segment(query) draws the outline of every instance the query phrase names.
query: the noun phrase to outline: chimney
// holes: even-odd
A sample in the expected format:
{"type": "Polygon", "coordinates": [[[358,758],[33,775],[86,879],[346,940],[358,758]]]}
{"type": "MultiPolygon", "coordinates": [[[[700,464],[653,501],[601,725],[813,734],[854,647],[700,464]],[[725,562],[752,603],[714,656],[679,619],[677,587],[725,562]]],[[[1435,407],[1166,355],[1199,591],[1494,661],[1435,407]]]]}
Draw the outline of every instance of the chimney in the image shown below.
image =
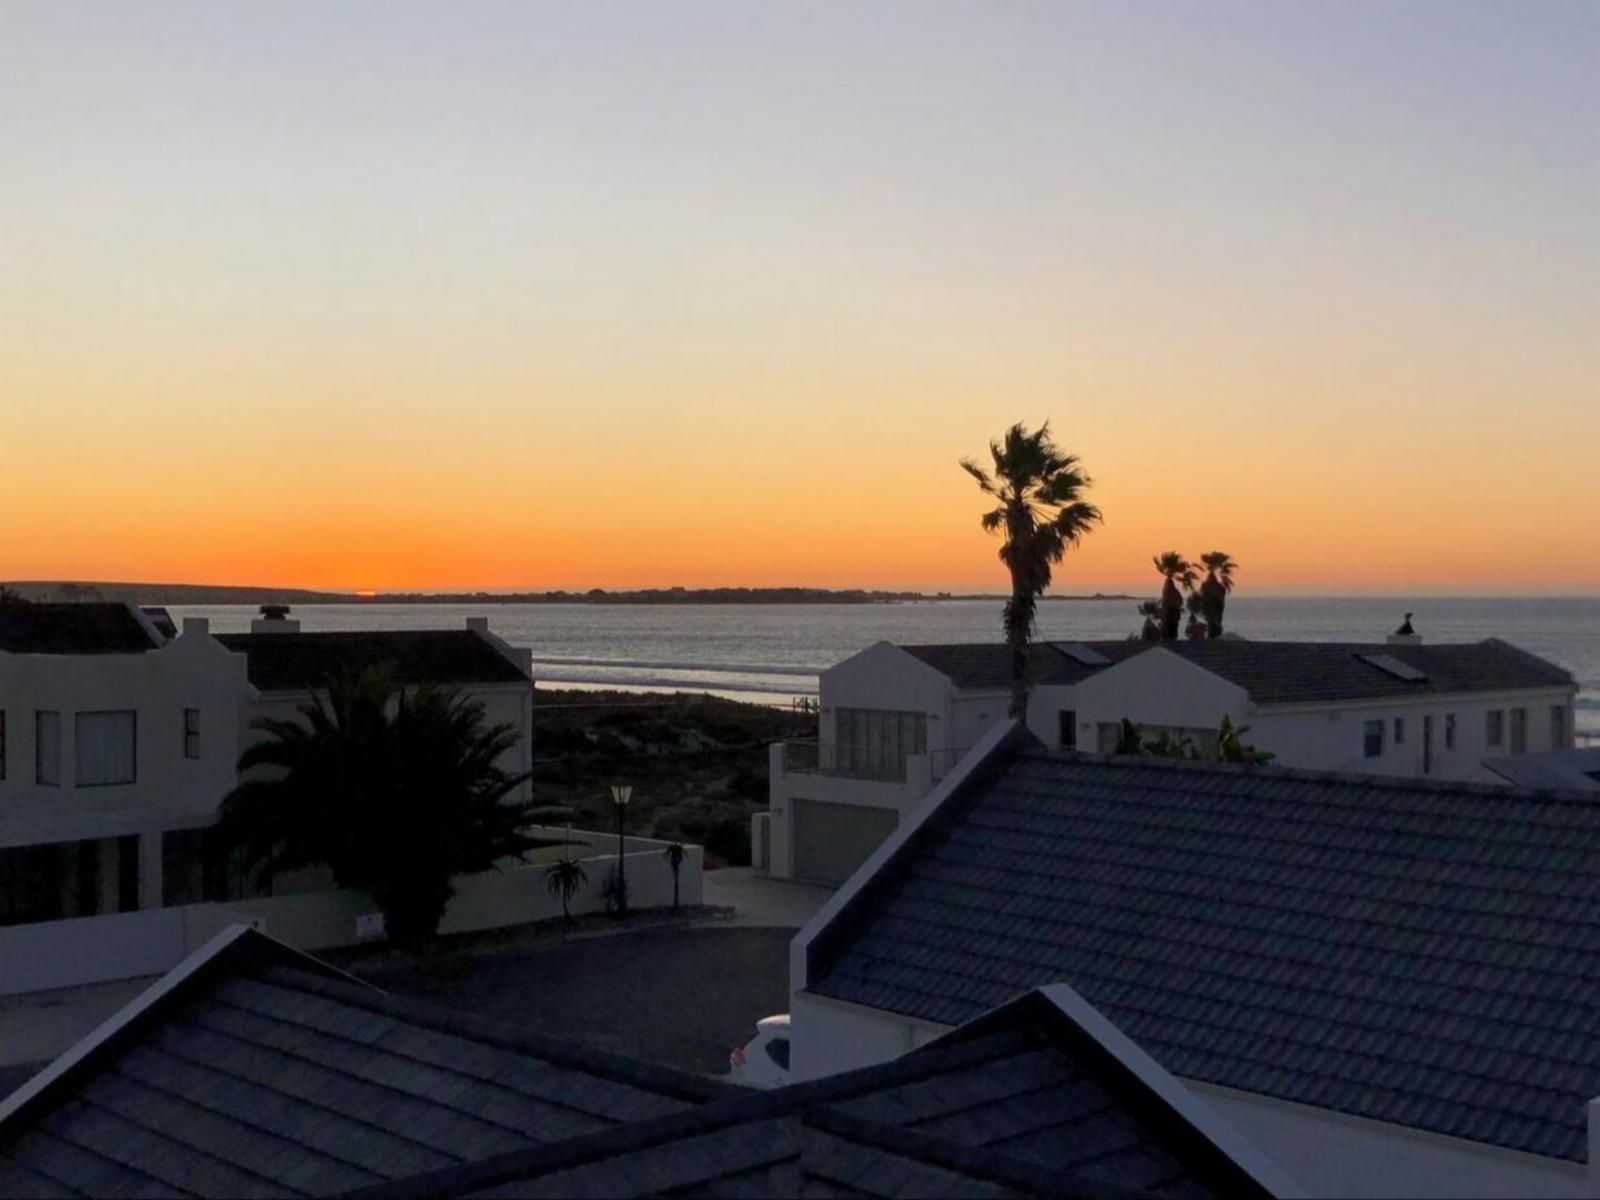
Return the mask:
{"type": "Polygon", "coordinates": [[[1420,634],[1415,632],[1411,619],[1414,614],[1406,611],[1402,624],[1386,638],[1386,643],[1390,645],[1421,645],[1423,640],[1420,634]]]}
{"type": "Polygon", "coordinates": [[[282,604],[262,604],[260,608],[260,617],[252,621],[250,630],[251,634],[296,633],[300,631],[300,621],[289,618],[290,606],[282,604]]]}

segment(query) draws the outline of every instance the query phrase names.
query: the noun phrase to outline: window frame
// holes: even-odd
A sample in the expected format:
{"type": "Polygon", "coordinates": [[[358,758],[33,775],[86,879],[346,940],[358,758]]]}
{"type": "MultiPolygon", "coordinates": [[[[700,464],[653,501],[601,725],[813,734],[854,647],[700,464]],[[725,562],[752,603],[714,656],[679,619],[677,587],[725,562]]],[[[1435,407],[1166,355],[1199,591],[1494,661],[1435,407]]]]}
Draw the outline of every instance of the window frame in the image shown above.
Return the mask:
{"type": "Polygon", "coordinates": [[[1393,744],[1396,746],[1401,746],[1405,744],[1406,731],[1406,719],[1402,716],[1393,717],[1393,744]]]}
{"type": "Polygon", "coordinates": [[[1058,740],[1062,749],[1069,750],[1077,750],[1077,715],[1076,710],[1058,710],[1058,740]]]}
{"type": "Polygon", "coordinates": [[[35,709],[34,750],[35,766],[34,779],[36,786],[61,788],[62,759],[61,748],[61,710],[35,709]],[[53,766],[54,779],[45,779],[44,774],[44,741],[42,731],[46,718],[53,718],[55,723],[55,760],[53,766]]]}
{"type": "Polygon", "coordinates": [[[1505,745],[1505,709],[1490,709],[1485,711],[1485,747],[1497,748],[1505,745]]]}
{"type": "Polygon", "coordinates": [[[196,707],[184,707],[183,712],[183,757],[188,760],[199,760],[201,756],[201,722],[200,709],[196,707]]]}
{"type": "Polygon", "coordinates": [[[1526,707],[1515,707],[1510,710],[1509,749],[1512,754],[1527,753],[1528,711],[1526,707]]]}
{"type": "Polygon", "coordinates": [[[117,709],[113,710],[86,710],[75,712],[74,733],[74,789],[88,789],[104,787],[125,787],[138,783],[138,713],[136,709],[117,709]],[[86,781],[81,776],[81,763],[78,757],[82,743],[82,722],[85,717],[120,716],[125,714],[130,718],[129,727],[130,744],[128,757],[129,773],[126,778],[86,781]]]}
{"type": "MultiPolygon", "coordinates": [[[[1551,749],[1565,749],[1568,743],[1567,716],[1568,708],[1566,704],[1554,704],[1549,707],[1550,735],[1551,749]]],[[[0,752],[0,778],[3,778],[3,752],[0,752]]],[[[3,743],[3,723],[0,723],[0,743],[3,743]]]]}
{"type": "Polygon", "coordinates": [[[1445,715],[1443,742],[1443,748],[1447,751],[1455,750],[1456,734],[1456,714],[1448,711],[1445,715]]]}
{"type": "Polygon", "coordinates": [[[1386,722],[1381,718],[1365,720],[1363,728],[1363,755],[1364,759],[1382,758],[1385,748],[1386,722]]]}

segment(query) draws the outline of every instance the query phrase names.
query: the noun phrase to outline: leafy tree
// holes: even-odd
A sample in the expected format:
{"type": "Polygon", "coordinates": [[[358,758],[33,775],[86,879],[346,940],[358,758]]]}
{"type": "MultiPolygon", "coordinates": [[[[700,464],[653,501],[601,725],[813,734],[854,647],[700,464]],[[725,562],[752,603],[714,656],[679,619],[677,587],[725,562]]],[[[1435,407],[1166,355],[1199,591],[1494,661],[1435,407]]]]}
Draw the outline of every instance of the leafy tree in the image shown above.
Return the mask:
{"type": "Polygon", "coordinates": [[[1055,564],[1102,518],[1099,509],[1082,498],[1091,482],[1076,456],[1062,452],[1051,440],[1048,421],[1032,432],[1019,422],[1008,429],[1002,441],[991,441],[992,474],[969,457],[960,464],[977,482],[982,492],[996,501],[995,507],[983,514],[980,524],[985,531],[1004,535],[999,557],[1010,573],[1012,588],[1002,619],[1012,667],[1010,716],[1025,718],[1027,695],[1027,649],[1032,636],[1038,598],[1050,585],[1055,564]]]}
{"type": "Polygon", "coordinates": [[[1200,585],[1198,593],[1202,602],[1201,612],[1207,628],[1207,637],[1218,638],[1223,634],[1223,621],[1226,601],[1234,586],[1233,576],[1238,566],[1225,551],[1213,551],[1201,555],[1201,563],[1206,569],[1206,578],[1200,585]]]}
{"type": "Polygon", "coordinates": [[[679,887],[681,867],[687,855],[687,851],[681,843],[673,842],[667,846],[663,852],[672,873],[673,883],[673,895],[672,908],[677,911],[679,905],[679,887]]]}
{"type": "Polygon", "coordinates": [[[242,780],[223,800],[220,827],[225,840],[239,848],[247,864],[275,874],[320,864],[328,866],[338,887],[366,891],[384,915],[388,938],[401,946],[417,946],[433,936],[454,892],[453,877],[488,870],[508,858],[521,858],[538,843],[523,831],[530,805],[507,798],[528,776],[507,772],[497,764],[519,736],[510,724],[486,725],[480,701],[429,686],[403,692],[381,668],[336,678],[300,710],[300,719],[263,718],[252,724],[263,736],[243,751],[237,764],[242,780]]]}
{"type": "Polygon", "coordinates": [[[1158,572],[1165,578],[1160,598],[1161,632],[1163,641],[1177,641],[1184,607],[1184,600],[1180,587],[1185,591],[1193,590],[1197,577],[1196,568],[1176,551],[1170,550],[1152,558],[1152,562],[1158,572]]]}
{"type": "Polygon", "coordinates": [[[565,922],[570,925],[573,921],[570,911],[570,902],[587,882],[587,873],[581,862],[569,854],[548,865],[545,874],[547,890],[551,896],[560,900],[565,922]]]}

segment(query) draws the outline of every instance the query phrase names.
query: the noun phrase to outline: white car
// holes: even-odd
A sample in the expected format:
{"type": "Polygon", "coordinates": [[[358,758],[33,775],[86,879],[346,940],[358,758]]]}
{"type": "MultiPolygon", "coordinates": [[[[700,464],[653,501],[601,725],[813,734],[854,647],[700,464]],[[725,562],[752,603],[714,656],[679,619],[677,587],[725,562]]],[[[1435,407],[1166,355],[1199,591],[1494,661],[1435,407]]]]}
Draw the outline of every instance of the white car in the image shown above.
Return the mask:
{"type": "Polygon", "coordinates": [[[730,1069],[728,1078],[730,1082],[744,1086],[767,1089],[781,1087],[790,1083],[790,1015],[786,1013],[767,1017],[758,1021],[756,1036],[744,1046],[734,1048],[729,1055],[730,1069]]]}

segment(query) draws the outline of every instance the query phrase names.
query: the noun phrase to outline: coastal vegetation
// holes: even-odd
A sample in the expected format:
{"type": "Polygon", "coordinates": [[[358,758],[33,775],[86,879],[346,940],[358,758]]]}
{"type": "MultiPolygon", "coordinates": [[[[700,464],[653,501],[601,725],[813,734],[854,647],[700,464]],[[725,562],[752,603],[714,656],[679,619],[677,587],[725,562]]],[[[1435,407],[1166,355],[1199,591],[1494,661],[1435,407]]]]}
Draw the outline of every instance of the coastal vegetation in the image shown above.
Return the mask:
{"type": "Polygon", "coordinates": [[[1141,601],[1138,607],[1141,625],[1136,637],[1145,642],[1178,640],[1181,625],[1185,639],[1198,640],[1223,637],[1226,602],[1233,589],[1238,564],[1225,551],[1211,551],[1201,555],[1198,567],[1173,549],[1152,557],[1152,563],[1164,582],[1158,599],[1141,601]],[[1205,579],[1200,579],[1200,566],[1205,568],[1205,579]],[[1185,625],[1182,619],[1186,612],[1189,618],[1185,625]]]}
{"type": "Polygon", "coordinates": [[[1098,508],[1082,498],[1092,482],[1076,457],[1059,449],[1051,439],[1048,420],[1033,432],[1020,422],[1009,428],[1002,440],[991,441],[992,472],[968,457],[959,463],[976,481],[981,491],[997,503],[979,519],[983,530],[1004,536],[998,555],[1011,577],[1011,593],[1004,605],[1002,623],[1010,653],[1012,681],[1009,715],[1018,719],[1025,717],[1027,694],[1026,665],[1039,597],[1051,584],[1054,566],[1103,518],[1098,508]]]}
{"type": "Polygon", "coordinates": [[[505,771],[498,762],[518,737],[511,725],[486,723],[483,705],[470,697],[430,687],[402,690],[381,670],[369,669],[331,679],[328,690],[300,707],[298,719],[262,718],[252,725],[262,736],[239,756],[240,782],[224,797],[219,827],[223,841],[237,849],[247,867],[273,875],[315,867],[327,868],[336,886],[367,892],[384,916],[386,936],[395,944],[413,947],[432,939],[454,892],[452,877],[485,871],[545,844],[522,831],[531,821],[528,802],[509,799],[528,776],[505,771]]]}

